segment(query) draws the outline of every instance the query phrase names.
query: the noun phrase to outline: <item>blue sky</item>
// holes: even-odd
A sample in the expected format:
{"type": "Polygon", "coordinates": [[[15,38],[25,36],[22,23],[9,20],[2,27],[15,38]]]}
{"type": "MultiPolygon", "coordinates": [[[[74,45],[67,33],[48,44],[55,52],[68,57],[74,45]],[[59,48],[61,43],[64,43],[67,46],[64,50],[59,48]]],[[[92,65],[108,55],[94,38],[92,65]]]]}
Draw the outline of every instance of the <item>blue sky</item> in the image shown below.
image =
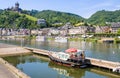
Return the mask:
{"type": "Polygon", "coordinates": [[[65,12],[73,13],[81,16],[85,18],[89,18],[91,15],[97,11],[102,10],[110,10],[108,11],[120,10],[120,0],[0,0],[0,9],[4,9],[8,7],[14,6],[15,3],[18,2],[20,3],[20,8],[27,10],[35,9],[40,11],[45,10],[53,10],[65,12]]]}

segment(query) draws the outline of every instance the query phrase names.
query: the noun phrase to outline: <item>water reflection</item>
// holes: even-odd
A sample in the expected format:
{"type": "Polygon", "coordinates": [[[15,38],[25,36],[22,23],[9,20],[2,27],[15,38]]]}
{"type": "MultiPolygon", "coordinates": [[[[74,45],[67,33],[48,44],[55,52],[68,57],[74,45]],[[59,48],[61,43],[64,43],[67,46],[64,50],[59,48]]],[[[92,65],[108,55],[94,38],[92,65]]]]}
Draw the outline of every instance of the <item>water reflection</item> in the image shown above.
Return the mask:
{"type": "MultiPolygon", "coordinates": [[[[62,76],[66,76],[68,78],[119,78],[120,77],[119,74],[111,73],[113,72],[104,69],[100,69],[99,67],[99,69],[95,67],[88,68],[84,69],[79,69],[66,67],[58,65],[52,62],[49,62],[49,67],[51,68],[57,72],[59,73],[57,74],[60,74],[62,76]]],[[[61,76],[60,78],[62,78],[61,76]]]]}
{"type": "Polygon", "coordinates": [[[20,65],[21,63],[21,65],[27,63],[40,62],[41,63],[45,62],[43,63],[47,62],[49,62],[43,59],[36,59],[37,55],[30,54],[28,55],[19,55],[15,56],[3,57],[3,58],[16,67],[18,66],[16,65],[20,65]]]}
{"type": "Polygon", "coordinates": [[[31,55],[22,55],[16,56],[4,57],[4,59],[8,61],[8,62],[12,64],[22,71],[28,75],[32,78],[97,78],[95,77],[100,78],[115,78],[120,77],[120,76],[110,72],[107,70],[96,68],[91,67],[91,68],[78,69],[76,68],[66,67],[59,65],[56,64],[50,61],[48,57],[44,57],[44,56],[29,54],[31,55]]]}
{"type": "Polygon", "coordinates": [[[56,71],[57,72],[59,72],[57,73],[63,76],[65,76],[69,78],[81,78],[85,76],[85,69],[83,69],[71,68],[58,65],[52,62],[49,62],[49,67],[56,71]]]}

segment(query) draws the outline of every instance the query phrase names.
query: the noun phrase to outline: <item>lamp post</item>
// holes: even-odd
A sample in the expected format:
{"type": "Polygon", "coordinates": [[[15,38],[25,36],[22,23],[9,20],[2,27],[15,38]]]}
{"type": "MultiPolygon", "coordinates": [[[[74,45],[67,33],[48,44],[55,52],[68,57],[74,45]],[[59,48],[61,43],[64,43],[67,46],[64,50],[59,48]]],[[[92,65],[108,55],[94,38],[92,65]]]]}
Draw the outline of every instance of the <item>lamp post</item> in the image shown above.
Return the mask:
{"type": "Polygon", "coordinates": [[[22,29],[22,25],[20,26],[21,32],[20,30],[21,38],[21,44],[20,42],[22,48],[23,44],[22,46],[23,41],[22,38],[23,33],[21,33],[22,29]]]}
{"type": "Polygon", "coordinates": [[[21,37],[21,48],[22,46],[22,42],[23,42],[21,37]]]}

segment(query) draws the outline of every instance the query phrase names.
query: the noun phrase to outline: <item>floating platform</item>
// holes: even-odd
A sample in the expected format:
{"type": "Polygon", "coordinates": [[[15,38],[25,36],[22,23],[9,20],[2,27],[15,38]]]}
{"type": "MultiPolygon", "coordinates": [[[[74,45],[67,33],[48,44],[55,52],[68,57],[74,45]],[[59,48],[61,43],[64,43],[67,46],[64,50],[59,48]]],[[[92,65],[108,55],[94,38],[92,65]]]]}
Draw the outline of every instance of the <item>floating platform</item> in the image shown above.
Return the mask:
{"type": "MultiPolygon", "coordinates": [[[[114,62],[105,60],[92,58],[86,57],[86,60],[87,64],[99,67],[108,69],[114,71],[112,72],[116,72],[120,73],[120,67],[119,69],[120,65],[120,62],[114,62]]],[[[34,48],[24,47],[29,50],[30,50],[34,53],[36,53],[42,55],[48,56],[48,52],[51,52],[47,50],[38,49],[34,48]]]]}

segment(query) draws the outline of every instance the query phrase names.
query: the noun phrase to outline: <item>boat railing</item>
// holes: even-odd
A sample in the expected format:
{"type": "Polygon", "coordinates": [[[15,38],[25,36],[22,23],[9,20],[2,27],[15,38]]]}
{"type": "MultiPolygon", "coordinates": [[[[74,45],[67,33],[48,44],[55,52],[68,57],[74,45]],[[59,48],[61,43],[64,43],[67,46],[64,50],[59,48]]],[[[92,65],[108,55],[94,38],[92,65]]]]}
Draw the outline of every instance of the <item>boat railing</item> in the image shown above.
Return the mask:
{"type": "Polygon", "coordinates": [[[79,61],[85,60],[80,56],[74,55],[69,57],[71,58],[69,59],[79,61]]]}

